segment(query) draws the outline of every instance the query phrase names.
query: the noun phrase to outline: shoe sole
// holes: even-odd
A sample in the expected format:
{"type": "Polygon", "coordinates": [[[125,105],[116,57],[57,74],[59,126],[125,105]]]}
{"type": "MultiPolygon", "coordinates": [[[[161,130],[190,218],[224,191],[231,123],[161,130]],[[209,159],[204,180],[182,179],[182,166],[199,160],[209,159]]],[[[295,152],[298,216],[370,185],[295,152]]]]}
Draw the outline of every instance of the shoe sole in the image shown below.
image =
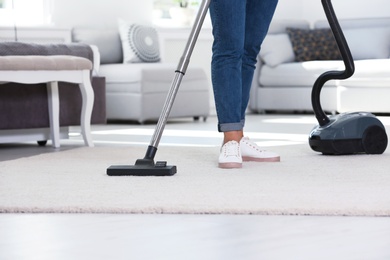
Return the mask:
{"type": "Polygon", "coordinates": [[[261,158],[253,157],[242,157],[243,162],[244,161],[248,161],[263,162],[280,162],[280,157],[261,158]]]}
{"type": "Polygon", "coordinates": [[[242,163],[219,163],[219,168],[228,169],[238,168],[242,168],[242,163]]]}

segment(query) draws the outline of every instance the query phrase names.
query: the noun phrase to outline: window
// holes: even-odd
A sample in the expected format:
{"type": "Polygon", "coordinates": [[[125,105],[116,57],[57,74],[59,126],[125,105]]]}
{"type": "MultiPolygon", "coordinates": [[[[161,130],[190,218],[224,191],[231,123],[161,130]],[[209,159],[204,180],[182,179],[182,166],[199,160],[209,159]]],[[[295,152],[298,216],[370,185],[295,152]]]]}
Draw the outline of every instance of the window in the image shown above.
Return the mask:
{"type": "Polygon", "coordinates": [[[50,6],[51,0],[0,0],[0,26],[13,26],[15,25],[20,26],[29,26],[50,24],[50,6]]]}
{"type": "MultiPolygon", "coordinates": [[[[154,12],[153,15],[154,23],[161,26],[171,26],[174,24],[181,26],[186,26],[190,25],[190,22],[194,17],[198,9],[201,0],[154,0],[153,5],[154,12]],[[188,18],[183,21],[171,21],[176,19],[172,11],[173,8],[178,9],[182,9],[179,15],[188,18]]],[[[177,10],[174,12],[176,13],[179,11],[177,10]]]]}

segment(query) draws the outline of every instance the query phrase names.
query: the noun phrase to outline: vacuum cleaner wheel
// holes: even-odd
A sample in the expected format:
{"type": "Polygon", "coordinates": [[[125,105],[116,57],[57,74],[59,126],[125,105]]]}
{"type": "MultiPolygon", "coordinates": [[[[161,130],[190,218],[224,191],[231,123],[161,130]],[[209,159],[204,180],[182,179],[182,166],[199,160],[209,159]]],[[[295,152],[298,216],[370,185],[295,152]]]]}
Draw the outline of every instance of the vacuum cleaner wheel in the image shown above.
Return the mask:
{"type": "Polygon", "coordinates": [[[362,139],[362,144],[366,154],[382,154],[385,150],[387,146],[388,140],[387,135],[384,129],[378,125],[374,125],[369,127],[364,131],[362,139]]]}

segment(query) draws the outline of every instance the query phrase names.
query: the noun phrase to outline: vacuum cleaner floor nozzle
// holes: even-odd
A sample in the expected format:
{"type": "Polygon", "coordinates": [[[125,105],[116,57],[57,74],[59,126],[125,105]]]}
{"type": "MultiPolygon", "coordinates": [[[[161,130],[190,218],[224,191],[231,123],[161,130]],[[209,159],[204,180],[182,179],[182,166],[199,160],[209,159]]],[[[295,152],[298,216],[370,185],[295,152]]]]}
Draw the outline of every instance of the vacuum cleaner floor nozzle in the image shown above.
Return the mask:
{"type": "Polygon", "coordinates": [[[208,11],[211,0],[202,0],[188,40],[182,56],[175,72],[175,76],[172,82],[172,84],[167,94],[167,97],[162,110],[149,146],[143,159],[138,159],[134,165],[114,165],[107,168],[107,175],[112,176],[169,176],[174,175],[177,171],[176,166],[168,166],[165,161],[158,161],[154,163],[154,157],[167,120],[182,79],[186,72],[195,44],[208,11]]]}
{"type": "Polygon", "coordinates": [[[138,159],[135,165],[114,165],[107,168],[107,175],[112,176],[169,176],[173,175],[177,172],[177,168],[173,165],[169,165],[164,161],[157,161],[155,164],[152,160],[138,159]]]}

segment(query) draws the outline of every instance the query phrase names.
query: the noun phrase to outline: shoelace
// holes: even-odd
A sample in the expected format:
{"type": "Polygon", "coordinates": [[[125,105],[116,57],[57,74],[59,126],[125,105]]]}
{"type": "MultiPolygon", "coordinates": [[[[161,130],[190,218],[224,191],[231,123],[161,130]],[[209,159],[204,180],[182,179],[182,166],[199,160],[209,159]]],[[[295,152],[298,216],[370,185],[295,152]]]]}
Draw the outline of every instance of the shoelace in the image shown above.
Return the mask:
{"type": "Polygon", "coordinates": [[[254,148],[256,150],[260,152],[266,152],[266,150],[262,149],[258,146],[257,145],[246,140],[243,140],[243,142],[252,148],[254,148]]]}
{"type": "Polygon", "coordinates": [[[248,140],[250,139],[247,138],[243,138],[241,142],[242,142],[246,144],[250,147],[261,153],[267,152],[266,150],[262,149],[256,144],[248,140]]]}
{"type": "Polygon", "coordinates": [[[224,154],[227,156],[234,156],[238,155],[238,156],[240,155],[239,146],[237,146],[234,144],[229,142],[224,145],[224,154]]]}

